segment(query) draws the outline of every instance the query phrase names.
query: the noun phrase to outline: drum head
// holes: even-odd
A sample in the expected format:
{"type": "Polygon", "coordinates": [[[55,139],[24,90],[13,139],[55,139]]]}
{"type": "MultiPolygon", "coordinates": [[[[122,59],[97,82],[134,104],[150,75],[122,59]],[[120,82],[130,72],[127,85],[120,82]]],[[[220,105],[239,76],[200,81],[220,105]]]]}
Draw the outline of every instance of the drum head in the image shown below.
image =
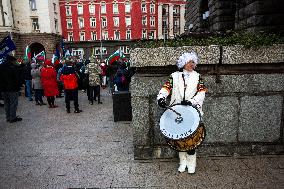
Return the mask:
{"type": "Polygon", "coordinates": [[[183,120],[180,123],[175,119],[179,116],[171,110],[169,109],[168,109],[163,113],[160,119],[160,130],[166,138],[172,139],[176,140],[185,138],[191,135],[197,128],[199,124],[200,120],[200,114],[197,109],[193,108],[192,106],[180,105],[178,104],[171,107],[177,112],[180,113],[183,120]]]}

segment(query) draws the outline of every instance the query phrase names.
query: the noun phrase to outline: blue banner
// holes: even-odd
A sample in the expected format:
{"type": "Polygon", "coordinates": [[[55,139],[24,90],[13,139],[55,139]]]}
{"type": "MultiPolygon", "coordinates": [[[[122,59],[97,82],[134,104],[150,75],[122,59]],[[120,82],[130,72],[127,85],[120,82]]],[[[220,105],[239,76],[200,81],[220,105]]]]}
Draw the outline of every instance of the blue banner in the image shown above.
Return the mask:
{"type": "Polygon", "coordinates": [[[8,53],[16,49],[16,47],[10,36],[8,36],[4,38],[0,43],[0,58],[4,58],[8,53]]]}

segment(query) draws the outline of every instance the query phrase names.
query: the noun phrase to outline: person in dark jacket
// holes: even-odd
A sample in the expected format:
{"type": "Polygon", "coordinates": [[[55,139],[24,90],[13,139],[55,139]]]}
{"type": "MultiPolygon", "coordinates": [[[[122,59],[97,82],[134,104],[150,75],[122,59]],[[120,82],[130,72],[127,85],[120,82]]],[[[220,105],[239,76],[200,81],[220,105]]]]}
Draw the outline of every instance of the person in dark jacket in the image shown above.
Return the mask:
{"type": "Polygon", "coordinates": [[[64,88],[65,93],[65,97],[66,109],[67,113],[70,113],[70,101],[73,100],[75,109],[74,113],[79,113],[83,111],[79,109],[78,98],[78,76],[75,71],[74,64],[72,61],[68,60],[66,60],[66,66],[63,67],[61,73],[60,80],[62,81],[64,88]]]}
{"type": "Polygon", "coordinates": [[[21,70],[20,66],[16,65],[16,58],[13,57],[8,55],[0,66],[0,90],[4,99],[4,105],[6,116],[6,121],[11,123],[19,121],[23,120],[22,119],[22,118],[17,116],[16,113],[18,105],[18,100],[19,92],[22,82],[21,74],[21,70]]]}
{"type": "Polygon", "coordinates": [[[31,68],[32,70],[31,65],[29,61],[25,61],[24,65],[23,74],[25,81],[26,96],[29,98],[29,101],[33,101],[32,94],[32,81],[31,68]]]}

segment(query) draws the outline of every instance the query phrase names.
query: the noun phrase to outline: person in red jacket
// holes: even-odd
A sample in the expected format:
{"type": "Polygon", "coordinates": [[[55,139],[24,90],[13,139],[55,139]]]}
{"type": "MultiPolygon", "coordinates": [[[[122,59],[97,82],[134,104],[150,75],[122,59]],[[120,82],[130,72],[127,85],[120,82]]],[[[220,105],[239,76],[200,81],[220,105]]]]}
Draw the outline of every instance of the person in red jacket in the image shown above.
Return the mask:
{"type": "Polygon", "coordinates": [[[47,60],[49,59],[45,60],[44,66],[41,70],[41,80],[44,91],[44,96],[48,97],[47,98],[47,101],[49,105],[49,108],[54,108],[59,107],[54,103],[55,99],[55,95],[56,97],[59,93],[56,76],[57,75],[55,70],[52,64],[51,60],[47,60]]]}
{"type": "Polygon", "coordinates": [[[83,111],[81,110],[79,110],[78,97],[78,77],[75,71],[74,64],[72,61],[68,60],[66,60],[66,66],[63,67],[61,73],[60,80],[62,81],[64,88],[65,93],[65,97],[66,109],[67,113],[70,113],[70,101],[73,100],[75,109],[74,113],[79,113],[83,111]]]}

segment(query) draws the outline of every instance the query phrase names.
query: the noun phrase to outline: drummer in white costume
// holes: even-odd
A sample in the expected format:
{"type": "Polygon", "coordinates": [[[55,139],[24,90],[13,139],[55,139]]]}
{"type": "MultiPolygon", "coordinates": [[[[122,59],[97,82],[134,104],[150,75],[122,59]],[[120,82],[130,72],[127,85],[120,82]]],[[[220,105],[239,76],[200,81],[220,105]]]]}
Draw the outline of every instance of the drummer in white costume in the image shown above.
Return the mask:
{"type": "MultiPolygon", "coordinates": [[[[166,106],[166,98],[171,95],[170,105],[177,104],[191,105],[196,107],[200,112],[203,116],[202,107],[205,96],[207,90],[202,79],[201,80],[200,74],[195,71],[194,70],[198,62],[198,58],[195,52],[190,53],[185,53],[180,56],[177,62],[177,67],[183,70],[172,73],[168,81],[164,84],[157,97],[158,103],[159,106],[165,108],[166,106]]],[[[195,173],[196,163],[196,154],[195,149],[187,152],[179,152],[180,165],[178,169],[179,172],[184,172],[187,167],[189,173],[195,173]]]]}

